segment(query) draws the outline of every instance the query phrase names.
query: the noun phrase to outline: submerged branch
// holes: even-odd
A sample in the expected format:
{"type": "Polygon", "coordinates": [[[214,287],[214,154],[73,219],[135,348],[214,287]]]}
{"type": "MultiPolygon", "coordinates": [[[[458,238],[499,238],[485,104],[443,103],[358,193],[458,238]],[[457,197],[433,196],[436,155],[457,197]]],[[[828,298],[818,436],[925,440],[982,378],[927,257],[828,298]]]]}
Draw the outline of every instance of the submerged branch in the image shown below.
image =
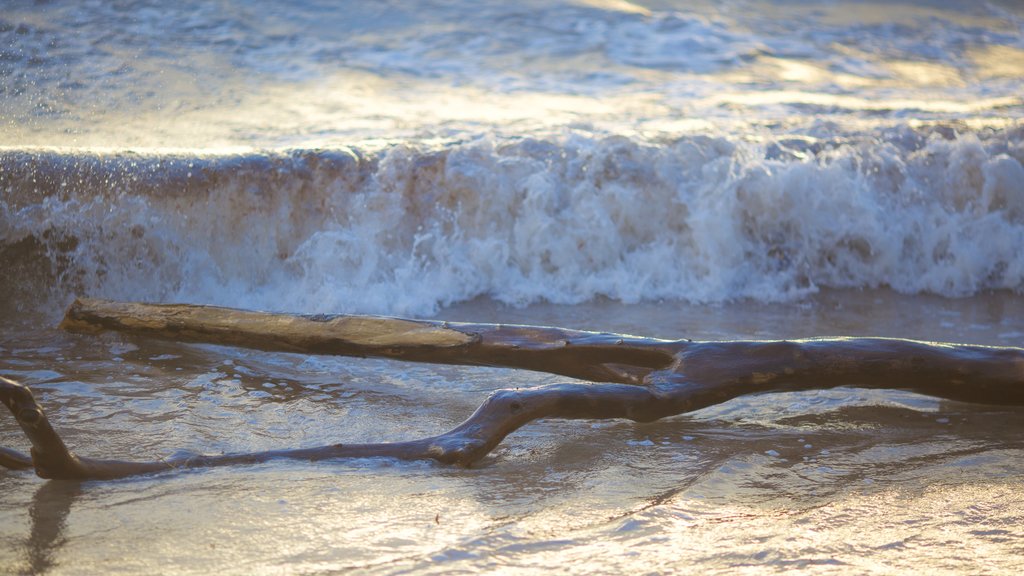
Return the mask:
{"type": "MultiPolygon", "coordinates": [[[[442,463],[468,466],[484,457],[510,433],[534,420],[547,417],[571,419],[623,418],[644,422],[685,411],[689,405],[684,394],[663,393],[647,387],[616,384],[560,384],[522,389],[497,390],[464,422],[450,431],[437,436],[404,442],[365,444],[337,444],[319,447],[237,454],[195,456],[147,462],[93,459],[78,456],[69,451],[53,430],[41,408],[27,387],[0,377],[0,400],[9,407],[33,445],[30,462],[27,456],[10,451],[16,464],[32,463],[39,477],[59,479],[109,479],[179,469],[258,463],[278,459],[306,460],[313,461],[341,458],[387,457],[408,460],[434,460],[442,463]]],[[[21,469],[28,466],[10,466],[21,469]]]]}
{"type": "Polygon", "coordinates": [[[694,410],[749,394],[852,386],[907,390],[948,399],[982,403],[1024,405],[1024,349],[934,343],[882,338],[843,338],[779,341],[690,342],[672,341],[543,327],[437,322],[363,316],[297,316],[188,305],[159,305],[80,300],[71,306],[62,326],[71,330],[93,332],[105,330],[194,342],[236,345],[278,351],[384,357],[425,362],[526,368],[600,382],[563,384],[494,392],[463,424],[438,436],[404,442],[369,444],[338,444],[320,447],[239,454],[185,457],[153,462],[102,460],[77,456],[66,447],[28,388],[0,377],[0,396],[32,444],[31,456],[0,448],[0,466],[17,469],[33,467],[44,478],[109,479],[176,469],[254,463],[277,459],[316,460],[359,457],[430,459],[443,463],[468,466],[482,458],[513,431],[538,418],[591,419],[621,418],[644,422],[694,410]]]}

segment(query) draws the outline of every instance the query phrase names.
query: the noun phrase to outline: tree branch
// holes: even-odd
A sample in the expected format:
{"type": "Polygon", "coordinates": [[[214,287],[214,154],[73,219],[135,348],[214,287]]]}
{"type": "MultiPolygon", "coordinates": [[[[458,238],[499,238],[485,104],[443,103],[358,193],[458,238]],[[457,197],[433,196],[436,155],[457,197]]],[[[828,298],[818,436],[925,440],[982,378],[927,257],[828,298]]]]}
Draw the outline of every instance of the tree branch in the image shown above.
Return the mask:
{"type": "MultiPolygon", "coordinates": [[[[621,384],[557,384],[531,388],[499,390],[491,394],[467,420],[449,432],[436,436],[404,442],[359,444],[337,444],[319,447],[237,454],[195,456],[147,462],[91,459],[73,455],[53,430],[41,408],[27,387],[0,377],[0,399],[11,411],[33,444],[31,461],[39,477],[57,479],[108,479],[180,469],[257,463],[278,459],[306,460],[313,461],[341,458],[389,457],[405,460],[435,460],[442,463],[469,466],[484,457],[509,434],[526,424],[539,418],[592,419],[621,418],[645,422],[685,411],[689,406],[685,387],[677,386],[665,390],[621,384]]],[[[8,450],[15,455],[16,468],[25,468],[29,457],[8,450]]]]}
{"type": "Polygon", "coordinates": [[[95,333],[107,330],[178,341],[229,345],[272,351],[365,357],[370,356],[421,362],[524,368],[586,380],[639,384],[652,371],[666,369],[674,362],[680,343],[618,334],[589,332],[550,327],[447,322],[371,316],[332,315],[293,315],[250,311],[208,306],[114,302],[94,299],[77,299],[68,310],[60,327],[73,332],[95,333]]]}
{"type": "Polygon", "coordinates": [[[853,386],[907,390],[948,399],[982,403],[1024,405],[1024,349],[936,343],[880,338],[840,338],[785,341],[689,342],[541,327],[437,322],[361,316],[296,316],[187,305],[158,305],[79,300],[70,308],[61,326],[78,331],[116,330],[132,334],[188,341],[245,346],[266,350],[395,358],[413,361],[526,368],[603,382],[598,384],[570,383],[494,392],[466,421],[445,434],[406,442],[336,445],[240,454],[185,457],[154,462],[131,462],[80,457],[68,450],[27,387],[0,377],[0,399],[10,410],[32,444],[31,456],[0,448],[0,465],[17,469],[32,467],[43,478],[107,479],[184,468],[245,464],[284,458],[310,460],[361,457],[424,458],[467,467],[485,456],[511,432],[538,418],[593,419],[621,418],[645,422],[702,408],[748,394],[853,386]]]}

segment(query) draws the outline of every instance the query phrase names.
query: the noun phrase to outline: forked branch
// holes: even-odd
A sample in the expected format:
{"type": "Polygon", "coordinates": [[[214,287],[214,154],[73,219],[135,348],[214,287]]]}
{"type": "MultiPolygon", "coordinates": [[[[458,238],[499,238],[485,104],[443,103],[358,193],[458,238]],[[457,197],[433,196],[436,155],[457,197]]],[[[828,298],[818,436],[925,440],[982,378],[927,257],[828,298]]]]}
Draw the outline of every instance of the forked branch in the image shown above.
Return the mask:
{"type": "Polygon", "coordinates": [[[904,389],[943,398],[979,403],[1024,405],[1024,349],[934,343],[882,338],[841,338],[788,341],[746,341],[712,342],[671,341],[543,327],[434,322],[363,316],[296,316],[187,305],[159,305],[80,300],[71,306],[62,327],[85,332],[112,330],[153,337],[294,352],[387,357],[413,361],[526,368],[600,382],[561,384],[494,392],[463,424],[441,435],[404,442],[369,444],[345,444],[251,453],[186,457],[150,462],[91,459],[75,455],[65,445],[26,386],[0,378],[0,399],[10,410],[32,444],[31,456],[0,448],[0,465],[17,469],[32,467],[43,478],[107,479],[184,468],[254,463],[275,459],[316,460],[359,457],[426,459],[467,466],[484,457],[511,432],[538,418],[656,420],[755,393],[823,389],[841,386],[904,389]]]}
{"type": "Polygon", "coordinates": [[[150,462],[133,462],[80,457],[70,452],[49,424],[44,413],[28,388],[12,381],[0,378],[0,398],[10,409],[32,443],[31,457],[9,450],[7,460],[0,460],[7,467],[21,469],[33,466],[40,477],[66,479],[110,479],[177,469],[258,463],[276,459],[320,460],[342,458],[388,457],[406,460],[435,460],[442,463],[468,466],[484,457],[510,433],[531,421],[546,417],[572,419],[626,418],[636,421],[649,421],[686,410],[685,394],[664,394],[647,387],[616,384],[560,384],[521,389],[496,391],[461,425],[441,435],[404,442],[365,444],[337,444],[318,447],[249,453],[184,457],[150,462]]]}

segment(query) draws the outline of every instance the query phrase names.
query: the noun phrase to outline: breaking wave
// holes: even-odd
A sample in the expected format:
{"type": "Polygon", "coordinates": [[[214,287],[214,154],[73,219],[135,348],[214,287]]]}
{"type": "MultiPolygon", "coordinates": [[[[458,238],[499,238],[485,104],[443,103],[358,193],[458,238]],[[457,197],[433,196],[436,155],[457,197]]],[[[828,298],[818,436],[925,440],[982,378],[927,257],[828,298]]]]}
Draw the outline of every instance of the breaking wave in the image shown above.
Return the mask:
{"type": "Polygon", "coordinates": [[[539,301],[577,303],[603,297],[629,302],[664,299],[704,302],[796,300],[824,287],[890,287],[900,292],[963,296],[990,290],[1022,291],[1024,281],[1024,127],[970,131],[938,124],[915,128],[903,126],[837,136],[832,125],[800,136],[738,137],[727,135],[692,135],[662,141],[561,131],[553,134],[309,150],[207,154],[190,152],[11,149],[0,151],[0,261],[9,272],[0,287],[18,307],[60,304],[77,294],[139,300],[200,302],[268,309],[428,315],[449,304],[484,296],[517,306],[539,301]]]}

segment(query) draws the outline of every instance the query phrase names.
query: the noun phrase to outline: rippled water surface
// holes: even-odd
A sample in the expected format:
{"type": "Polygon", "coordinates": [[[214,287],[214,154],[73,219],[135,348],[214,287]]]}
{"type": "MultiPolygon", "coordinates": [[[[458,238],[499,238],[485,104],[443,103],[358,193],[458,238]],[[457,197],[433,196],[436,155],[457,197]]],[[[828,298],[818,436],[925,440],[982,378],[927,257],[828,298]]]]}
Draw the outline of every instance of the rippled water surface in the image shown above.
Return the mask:
{"type": "MultiPolygon", "coordinates": [[[[219,305],[301,313],[354,313],[561,326],[672,338],[741,339],[858,335],[1024,346],[1024,4],[1018,1],[868,0],[677,0],[85,1],[7,0],[0,11],[0,374],[29,384],[72,447],[88,456],[132,459],[405,439],[436,434],[462,422],[492,390],[559,382],[560,378],[530,372],[269,353],[108,335],[69,335],[54,328],[74,297],[219,305]]],[[[1020,574],[1024,569],[1024,412],[1018,407],[957,404],[902,392],[847,388],[746,398],[650,424],[545,420],[516,431],[481,463],[468,469],[384,460],[272,463],[99,482],[46,482],[24,472],[0,471],[0,573],[272,574],[513,572],[666,573],[1020,574]]],[[[2,414],[0,446],[28,448],[11,418],[2,414]]]]}
{"type": "MultiPolygon", "coordinates": [[[[746,398],[648,425],[617,421],[539,421],[513,434],[490,456],[471,469],[384,460],[290,462],[165,474],[110,482],[44,482],[26,473],[0,472],[0,564],[15,572],[328,573],[355,569],[371,573],[554,568],[568,573],[689,571],[713,572],[808,570],[841,573],[931,571],[1013,573],[1024,555],[1023,414],[1020,408],[958,404],[895,391],[837,390],[746,398]]],[[[31,384],[72,446],[86,455],[152,459],[182,451],[231,452],[354,441],[395,440],[438,433],[462,420],[491,389],[557,382],[557,377],[518,371],[267,353],[109,336],[66,335],[48,327],[5,326],[0,371],[31,384]]],[[[743,304],[702,307],[669,302],[630,306],[607,303],[513,309],[479,300],[446,311],[446,318],[561,324],[672,337],[763,338],[832,333],[893,335],[999,344],[1019,342],[1024,332],[1024,301],[1014,297],[981,297],[965,300],[899,296],[886,292],[836,292],[792,305],[743,304]]],[[[13,421],[0,419],[2,445],[25,447],[13,421]]]]}

